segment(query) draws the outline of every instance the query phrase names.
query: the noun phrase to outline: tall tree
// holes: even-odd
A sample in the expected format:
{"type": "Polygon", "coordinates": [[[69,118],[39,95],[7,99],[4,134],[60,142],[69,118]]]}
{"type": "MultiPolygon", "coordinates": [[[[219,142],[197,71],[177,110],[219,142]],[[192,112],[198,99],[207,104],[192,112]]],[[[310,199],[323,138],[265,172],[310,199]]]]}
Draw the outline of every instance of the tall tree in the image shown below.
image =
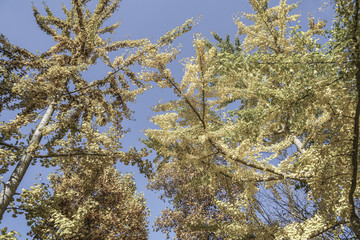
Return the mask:
{"type": "Polygon", "coordinates": [[[136,187],[133,179],[130,174],[121,176],[114,167],[103,168],[101,158],[92,159],[92,157],[86,157],[75,160],[71,159],[70,164],[63,165],[60,173],[49,175],[50,186],[46,184],[38,185],[29,190],[25,190],[22,194],[21,198],[22,204],[19,208],[26,213],[26,218],[31,226],[31,231],[29,234],[34,239],[69,239],[73,238],[80,239],[148,239],[147,219],[148,213],[144,198],[135,193],[136,187]],[[90,169],[89,164],[93,165],[90,169]],[[94,163],[96,159],[96,166],[94,163]]]}
{"type": "MultiPolygon", "coordinates": [[[[44,5],[46,14],[42,15],[38,9],[33,7],[34,16],[39,27],[55,41],[55,45],[43,54],[36,54],[11,44],[2,34],[0,38],[1,70],[0,83],[1,94],[0,103],[0,112],[8,114],[12,112],[14,118],[1,124],[0,128],[1,164],[1,174],[10,174],[9,180],[3,183],[0,195],[0,219],[6,210],[15,209],[14,195],[23,177],[30,165],[40,164],[45,167],[77,164],[77,158],[88,159],[83,166],[86,170],[101,161],[99,172],[118,162],[137,164],[143,173],[149,173],[150,164],[141,158],[147,153],[132,148],[127,152],[122,151],[121,137],[127,132],[122,125],[122,120],[131,118],[132,113],[126,104],[135,100],[137,95],[148,89],[148,84],[142,81],[155,72],[151,70],[158,65],[165,65],[176,57],[178,50],[169,46],[175,38],[190,30],[195,21],[189,20],[183,25],[167,33],[154,44],[147,39],[114,41],[103,38],[104,34],[111,34],[119,25],[104,26],[104,22],[112,16],[119,6],[120,0],[100,0],[93,11],[87,7],[89,0],[72,0],[70,9],[63,5],[64,19],[55,16],[48,6],[44,5]],[[99,61],[107,67],[108,73],[99,79],[85,79],[84,74],[99,61]],[[148,70],[138,73],[132,70],[132,66],[139,66],[148,70]],[[109,53],[117,53],[115,58],[110,57],[109,53]]],[[[65,176],[66,182],[74,179],[65,176]]],[[[105,189],[109,186],[98,186],[105,189]]],[[[109,177],[117,178],[116,174],[109,177]]],[[[104,179],[103,184],[108,184],[104,179]]]]}
{"type": "Polygon", "coordinates": [[[247,19],[253,21],[253,25],[246,26],[239,18],[235,20],[240,35],[244,35],[240,53],[234,53],[227,40],[217,39],[225,46],[219,50],[213,47],[206,51],[207,42],[199,36],[195,40],[196,57],[189,60],[181,84],[177,84],[172,77],[165,78],[178,95],[179,100],[158,105],[156,110],[168,112],[154,117],[153,121],[161,129],[147,130],[148,146],[157,151],[159,161],[156,174],[152,180],[150,188],[164,191],[164,197],[169,197],[173,203],[173,209],[168,209],[158,221],[158,228],[166,232],[174,229],[178,237],[185,233],[194,238],[204,231],[208,239],[303,239],[360,238],[359,228],[358,145],[359,125],[358,52],[358,22],[359,0],[334,1],[337,13],[337,21],[331,33],[335,40],[327,45],[320,45],[314,35],[323,33],[324,22],[310,18],[308,31],[303,31],[300,25],[290,23],[298,19],[299,15],[289,13],[297,7],[295,3],[288,5],[286,0],[280,0],[278,6],[269,8],[269,0],[249,0],[255,14],[243,14],[247,19]],[[210,208],[187,211],[196,204],[207,204],[210,208]],[[210,223],[211,218],[216,221],[216,225],[210,223]]]}
{"type": "Polygon", "coordinates": [[[359,162],[360,153],[359,146],[359,142],[360,134],[359,130],[360,122],[360,0],[345,1],[338,0],[333,2],[337,14],[333,34],[334,39],[331,45],[333,51],[339,60],[339,72],[338,76],[347,92],[352,104],[350,109],[345,109],[349,111],[349,116],[351,120],[347,136],[349,140],[349,149],[347,154],[346,163],[349,173],[347,189],[344,193],[346,196],[347,206],[346,219],[358,238],[360,238],[360,213],[359,162]]]}

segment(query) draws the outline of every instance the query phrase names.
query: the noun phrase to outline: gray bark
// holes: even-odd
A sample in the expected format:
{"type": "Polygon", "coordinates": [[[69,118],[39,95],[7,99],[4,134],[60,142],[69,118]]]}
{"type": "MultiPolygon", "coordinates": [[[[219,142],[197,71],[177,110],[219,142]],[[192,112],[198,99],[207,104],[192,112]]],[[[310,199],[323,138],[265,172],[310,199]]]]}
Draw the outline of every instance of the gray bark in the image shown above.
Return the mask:
{"type": "Polygon", "coordinates": [[[305,152],[303,144],[295,135],[293,138],[293,142],[296,146],[298,150],[301,154],[304,154],[305,152]]]}
{"type": "Polygon", "coordinates": [[[3,215],[15,193],[27,170],[33,158],[33,154],[34,150],[31,150],[31,146],[39,144],[43,135],[42,132],[43,128],[48,124],[53,114],[55,109],[53,101],[48,107],[40,123],[36,129],[24,154],[21,158],[19,162],[11,175],[7,183],[5,183],[1,191],[0,196],[0,219],[2,219],[3,215]]]}

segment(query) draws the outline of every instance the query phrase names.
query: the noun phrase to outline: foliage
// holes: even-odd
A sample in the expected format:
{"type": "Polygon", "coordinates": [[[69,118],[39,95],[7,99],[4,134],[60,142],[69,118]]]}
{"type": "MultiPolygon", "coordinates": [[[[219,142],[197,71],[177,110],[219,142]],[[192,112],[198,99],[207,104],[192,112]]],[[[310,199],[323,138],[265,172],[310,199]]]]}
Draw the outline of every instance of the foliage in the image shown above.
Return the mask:
{"type": "MultiPolygon", "coordinates": [[[[167,33],[154,44],[146,39],[113,42],[102,37],[113,32],[120,24],[103,27],[103,23],[117,10],[120,0],[100,0],[93,12],[86,6],[89,1],[72,0],[70,9],[63,6],[65,19],[57,18],[45,4],[46,17],[34,6],[34,15],[40,28],[54,39],[55,45],[43,54],[36,54],[11,44],[4,36],[0,35],[0,112],[14,114],[15,118],[0,125],[0,171],[2,175],[12,172],[0,195],[0,217],[6,209],[16,214],[24,212],[32,229],[29,234],[36,239],[98,238],[125,239],[146,239],[148,234],[146,219],[148,213],[144,198],[136,194],[132,176],[119,174],[113,165],[118,161],[137,165],[150,179],[149,188],[163,192],[162,199],[169,199],[173,206],[164,210],[162,216],[156,220],[156,228],[170,236],[172,230],[178,239],[360,239],[359,145],[360,105],[360,43],[359,38],[360,0],[332,0],[336,15],[328,43],[321,45],[315,35],[324,35],[325,22],[309,18],[307,31],[297,22],[299,15],[290,13],[299,5],[280,0],[278,6],[269,7],[269,0],[248,0],[255,12],[234,18],[240,36],[233,45],[228,34],[225,39],[213,33],[217,43],[213,44],[198,34],[194,40],[195,56],[186,61],[184,75],[180,84],[176,82],[167,64],[176,58],[179,50],[170,46],[177,37],[190,30],[195,21],[190,19],[183,25],[167,33]],[[127,152],[122,151],[121,138],[128,131],[123,128],[122,120],[131,119],[132,113],[127,104],[150,87],[149,81],[154,81],[161,87],[173,88],[179,99],[157,105],[154,110],[161,113],[151,119],[160,128],[146,130],[148,148],[156,151],[156,174],[152,175],[150,163],[143,159],[148,151],[131,149],[127,152]],[[43,183],[22,192],[16,203],[13,198],[22,179],[30,164],[59,168],[58,172],[49,176],[49,184],[43,183]],[[86,74],[97,64],[104,64],[109,71],[102,79],[85,79],[86,74]],[[242,20],[242,16],[254,23],[248,26],[242,20]]],[[[17,232],[2,229],[3,238],[14,238],[17,232]]]]}
{"type": "MultiPolygon", "coordinates": [[[[26,213],[27,223],[33,227],[30,233],[33,239],[68,239],[72,238],[91,239],[147,239],[147,222],[146,220],[148,213],[143,196],[139,196],[135,193],[136,187],[131,174],[121,175],[112,167],[105,168],[96,166],[92,169],[87,166],[90,159],[84,158],[85,159],[78,158],[75,167],[73,161],[71,165],[63,166],[61,174],[53,174],[49,176],[50,186],[46,185],[38,185],[24,191],[21,197],[23,203],[21,207],[26,213]]],[[[96,160],[100,163],[100,158],[96,160]]]]}
{"type": "Polygon", "coordinates": [[[255,13],[243,15],[254,25],[246,26],[240,18],[234,19],[240,35],[244,35],[239,52],[231,51],[227,40],[218,39],[220,49],[213,47],[199,35],[194,40],[196,56],[187,61],[183,78],[179,85],[170,76],[166,76],[169,85],[174,88],[179,100],[156,105],[155,111],[166,111],[151,119],[160,129],[148,129],[146,144],[157,152],[157,173],[151,180],[150,189],[165,191],[161,197],[170,199],[174,207],[165,210],[157,222],[157,229],[167,233],[174,231],[178,239],[339,239],[360,238],[359,198],[360,194],[358,184],[360,94],[359,45],[359,1],[334,1],[337,14],[335,25],[331,32],[333,40],[324,45],[318,44],[315,34],[324,34],[325,23],[310,18],[308,31],[303,31],[301,25],[291,23],[300,17],[289,13],[298,6],[281,0],[278,6],[268,7],[269,1],[249,0],[255,13]]]}
{"type": "Polygon", "coordinates": [[[0,237],[0,239],[4,240],[3,239],[9,240],[16,239],[17,239],[16,236],[16,235],[20,235],[18,232],[14,231],[10,231],[9,233],[7,227],[6,227],[2,229],[0,229],[1,234],[0,237]]]}
{"type": "Polygon", "coordinates": [[[57,239],[68,234],[89,234],[89,230],[83,225],[98,227],[96,234],[113,234],[117,229],[125,235],[113,235],[122,238],[131,231],[141,240],[147,236],[145,219],[147,212],[143,198],[135,194],[133,183],[129,176],[120,177],[111,166],[119,161],[125,164],[136,164],[147,177],[151,174],[151,164],[143,158],[148,153],[143,149],[139,151],[132,147],[128,152],[122,151],[121,139],[128,130],[123,128],[123,119],[132,119],[132,113],[127,104],[136,100],[136,96],[149,88],[148,78],[157,74],[157,66],[164,66],[174,59],[179,51],[170,45],[175,39],[191,29],[196,21],[190,19],[181,26],[167,33],[153,44],[149,39],[110,41],[104,37],[114,32],[119,23],[104,27],[104,22],[115,13],[121,0],[99,0],[93,12],[87,5],[89,1],[72,0],[70,7],[62,6],[64,18],[56,17],[48,6],[44,4],[45,14],[33,6],[34,16],[39,27],[54,40],[55,44],[46,52],[37,54],[13,45],[1,34],[0,39],[0,90],[0,111],[14,118],[0,122],[0,172],[2,176],[11,176],[7,182],[3,182],[3,188],[0,195],[0,219],[5,210],[17,213],[18,205],[14,200],[14,195],[25,173],[30,165],[59,168],[64,172],[50,176],[50,186],[41,184],[23,192],[18,199],[26,211],[26,215],[32,225],[32,236],[37,237],[50,236],[57,239]],[[91,73],[98,64],[105,66],[108,72],[98,79],[91,79],[91,73]],[[120,203],[134,205],[133,209],[120,209],[120,203]],[[100,195],[108,192],[113,193],[113,196],[100,199],[100,195]],[[124,217],[131,218],[133,223],[123,223],[124,217]],[[92,181],[85,177],[91,171],[92,181]],[[108,209],[119,209],[111,214],[108,209]],[[72,205],[77,207],[68,213],[72,205]],[[66,187],[73,190],[66,193],[66,187]]]}

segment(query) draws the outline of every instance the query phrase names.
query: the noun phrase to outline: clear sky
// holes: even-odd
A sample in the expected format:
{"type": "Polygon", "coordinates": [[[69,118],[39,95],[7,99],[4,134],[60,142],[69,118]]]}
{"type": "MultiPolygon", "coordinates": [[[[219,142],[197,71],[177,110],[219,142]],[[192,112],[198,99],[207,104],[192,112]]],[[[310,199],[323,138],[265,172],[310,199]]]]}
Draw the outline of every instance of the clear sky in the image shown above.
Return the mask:
{"type": "MultiPolygon", "coordinates": [[[[233,16],[241,12],[250,12],[251,8],[247,0],[127,0],[123,0],[118,11],[113,16],[110,22],[122,21],[121,25],[112,37],[114,41],[126,38],[132,39],[149,38],[155,41],[168,31],[184,23],[190,17],[198,18],[202,14],[202,18],[197,27],[179,39],[175,44],[182,44],[182,53],[179,58],[189,57],[193,55],[192,42],[194,33],[200,33],[214,41],[209,32],[213,31],[224,37],[228,32],[233,40],[236,33],[236,27],[233,21],[233,16]]],[[[12,43],[35,53],[37,51],[43,52],[53,45],[52,39],[37,27],[31,8],[33,2],[38,8],[42,10],[42,0],[0,0],[0,33],[5,35],[12,43]]],[[[131,105],[135,113],[136,122],[126,122],[131,131],[123,140],[125,149],[130,146],[141,147],[138,139],[143,137],[142,129],[154,126],[149,121],[149,117],[155,114],[150,109],[161,99],[165,101],[175,97],[172,90],[153,89],[138,97],[136,103],[131,105]]],[[[130,171],[134,172],[136,183],[139,191],[144,193],[151,212],[150,220],[150,239],[155,240],[165,239],[164,235],[152,231],[151,225],[154,220],[167,205],[158,199],[159,193],[146,190],[147,181],[138,171],[135,167],[130,167],[117,164],[118,170],[124,173],[130,171]]],[[[326,0],[302,0],[299,7],[296,11],[300,11],[302,15],[300,20],[305,28],[307,27],[306,18],[310,12],[315,18],[320,17],[328,20],[330,26],[333,13],[331,8],[318,10],[326,0]]],[[[0,228],[6,226],[21,233],[20,239],[26,239],[28,228],[24,219],[20,217],[13,219],[7,213],[0,228]]],[[[46,177],[47,171],[30,165],[30,169],[17,192],[22,188],[27,188],[33,184],[35,175],[41,170],[46,177]]],[[[45,0],[54,13],[61,13],[61,2],[69,4],[71,0],[45,0]]],[[[183,67],[178,61],[170,65],[177,81],[181,81],[183,67]]],[[[101,77],[102,69],[96,69],[90,77],[101,77]]],[[[277,4],[279,0],[270,0],[271,5],[277,4]]],[[[11,117],[3,114],[0,118],[4,120],[11,117]]],[[[289,3],[299,2],[296,0],[288,0],[289,3]]],[[[98,1],[93,0],[92,5],[98,1]]]]}

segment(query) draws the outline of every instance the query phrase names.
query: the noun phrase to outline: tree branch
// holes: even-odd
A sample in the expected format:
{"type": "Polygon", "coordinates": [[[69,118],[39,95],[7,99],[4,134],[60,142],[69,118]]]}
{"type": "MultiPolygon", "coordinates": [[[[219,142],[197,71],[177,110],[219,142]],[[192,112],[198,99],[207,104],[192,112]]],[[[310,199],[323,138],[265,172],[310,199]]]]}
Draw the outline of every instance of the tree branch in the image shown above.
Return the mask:
{"type": "Polygon", "coordinates": [[[293,142],[296,146],[298,150],[301,154],[304,154],[305,152],[305,150],[302,142],[295,136],[293,136],[293,142]]]}
{"type": "Polygon", "coordinates": [[[312,234],[308,237],[308,239],[312,239],[322,234],[327,232],[329,230],[340,225],[345,224],[346,224],[346,221],[344,220],[340,220],[342,221],[338,221],[332,224],[330,224],[325,227],[318,229],[312,234]]]}
{"type": "Polygon", "coordinates": [[[80,152],[78,153],[73,153],[57,154],[40,155],[39,155],[32,157],[35,158],[45,158],[60,157],[64,157],[81,156],[111,156],[113,155],[106,154],[90,153],[84,153],[80,152]]]}
{"type": "MultiPolygon", "coordinates": [[[[204,129],[206,128],[206,125],[204,121],[201,117],[199,113],[182,92],[172,79],[167,78],[167,81],[171,84],[181,97],[185,100],[188,105],[196,115],[198,119],[199,119],[202,124],[204,129]]],[[[161,66],[162,73],[165,69],[164,66],[161,66]]]]}
{"type": "Polygon", "coordinates": [[[20,150],[20,148],[16,146],[10,144],[0,141],[0,145],[6,146],[12,148],[17,149],[15,150],[20,150]]]}
{"type": "Polygon", "coordinates": [[[210,142],[218,151],[220,153],[225,157],[226,157],[245,166],[261,171],[270,173],[279,177],[279,181],[281,179],[290,179],[298,181],[304,181],[305,179],[303,178],[291,177],[284,173],[279,172],[275,170],[265,167],[259,165],[254,163],[248,162],[244,160],[240,159],[235,156],[229,156],[223,148],[215,144],[212,140],[213,139],[209,139],[210,142]]]}

